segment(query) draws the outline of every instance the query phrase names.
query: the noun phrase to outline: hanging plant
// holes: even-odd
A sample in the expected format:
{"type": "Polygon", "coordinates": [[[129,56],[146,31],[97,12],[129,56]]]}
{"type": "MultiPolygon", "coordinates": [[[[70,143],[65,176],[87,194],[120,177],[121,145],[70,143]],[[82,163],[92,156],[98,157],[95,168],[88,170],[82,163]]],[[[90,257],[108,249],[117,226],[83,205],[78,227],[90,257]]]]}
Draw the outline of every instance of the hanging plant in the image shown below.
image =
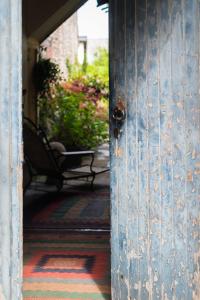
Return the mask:
{"type": "Polygon", "coordinates": [[[60,79],[60,70],[58,65],[50,60],[51,59],[47,59],[39,57],[38,61],[35,65],[33,71],[33,76],[34,82],[37,92],[40,96],[44,96],[46,93],[47,95],[50,90],[52,85],[57,83],[60,79]]]}
{"type": "Polygon", "coordinates": [[[54,94],[54,90],[55,90],[57,83],[58,85],[61,79],[59,66],[55,63],[48,59],[42,57],[42,52],[47,50],[42,47],[40,47],[38,53],[38,60],[33,69],[33,81],[36,89],[37,95],[37,104],[39,120],[39,124],[45,129],[47,129],[46,115],[48,114],[49,104],[54,94]]]}

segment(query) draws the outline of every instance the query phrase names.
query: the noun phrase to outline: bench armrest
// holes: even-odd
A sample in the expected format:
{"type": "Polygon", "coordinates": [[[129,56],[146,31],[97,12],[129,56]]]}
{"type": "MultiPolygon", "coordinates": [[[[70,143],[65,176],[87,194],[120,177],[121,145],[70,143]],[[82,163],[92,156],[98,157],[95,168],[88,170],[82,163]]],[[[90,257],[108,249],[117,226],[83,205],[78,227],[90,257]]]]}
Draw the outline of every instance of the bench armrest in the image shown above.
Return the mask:
{"type": "Polygon", "coordinates": [[[65,152],[61,152],[61,155],[65,156],[78,155],[94,155],[95,151],[91,151],[93,150],[89,151],[73,151],[65,152]]]}

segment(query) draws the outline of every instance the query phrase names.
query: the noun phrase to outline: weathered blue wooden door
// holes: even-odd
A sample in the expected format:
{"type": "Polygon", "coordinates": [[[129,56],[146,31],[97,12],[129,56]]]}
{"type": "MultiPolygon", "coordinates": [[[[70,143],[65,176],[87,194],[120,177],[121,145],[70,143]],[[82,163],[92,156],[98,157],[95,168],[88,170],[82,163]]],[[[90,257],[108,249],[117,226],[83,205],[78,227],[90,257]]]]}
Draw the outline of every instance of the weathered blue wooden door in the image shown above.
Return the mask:
{"type": "Polygon", "coordinates": [[[21,0],[0,0],[0,300],[21,300],[22,268],[22,138],[22,134],[21,118],[22,114],[21,95],[22,88],[21,83],[21,58],[22,54],[21,45],[21,34],[22,30],[21,13],[21,0]]]}
{"type": "Polygon", "coordinates": [[[112,209],[112,294],[113,300],[143,300],[150,299],[169,300],[173,299],[182,300],[200,299],[200,271],[199,262],[200,256],[199,237],[200,165],[200,42],[200,0],[110,0],[110,17],[111,105],[110,116],[112,120],[115,106],[126,111],[126,118],[124,122],[117,122],[115,115],[111,127],[111,187],[112,209]],[[117,138],[118,132],[113,133],[115,127],[121,127],[122,131],[117,138]]]}

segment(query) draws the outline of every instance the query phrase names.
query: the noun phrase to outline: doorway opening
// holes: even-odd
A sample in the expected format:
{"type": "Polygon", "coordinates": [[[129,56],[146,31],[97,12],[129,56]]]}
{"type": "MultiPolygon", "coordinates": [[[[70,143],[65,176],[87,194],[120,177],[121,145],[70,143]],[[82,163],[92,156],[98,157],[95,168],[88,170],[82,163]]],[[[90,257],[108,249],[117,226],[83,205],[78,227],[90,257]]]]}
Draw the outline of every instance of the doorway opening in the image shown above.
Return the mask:
{"type": "MultiPolygon", "coordinates": [[[[96,0],[89,0],[72,16],[44,40],[37,43],[32,41],[32,52],[28,48],[29,62],[26,62],[25,71],[30,73],[32,68],[31,80],[24,79],[24,111],[23,130],[25,163],[24,168],[24,205],[23,209],[24,231],[24,261],[23,284],[23,300],[31,298],[37,299],[111,299],[110,274],[110,222],[109,139],[109,118],[108,114],[109,102],[108,41],[108,8],[107,1],[98,1],[104,7],[96,8],[96,0]],[[101,36],[106,25],[107,36],[101,36]],[[38,100],[33,102],[33,96],[38,100]]],[[[24,53],[24,61],[28,57],[24,53]]]]}

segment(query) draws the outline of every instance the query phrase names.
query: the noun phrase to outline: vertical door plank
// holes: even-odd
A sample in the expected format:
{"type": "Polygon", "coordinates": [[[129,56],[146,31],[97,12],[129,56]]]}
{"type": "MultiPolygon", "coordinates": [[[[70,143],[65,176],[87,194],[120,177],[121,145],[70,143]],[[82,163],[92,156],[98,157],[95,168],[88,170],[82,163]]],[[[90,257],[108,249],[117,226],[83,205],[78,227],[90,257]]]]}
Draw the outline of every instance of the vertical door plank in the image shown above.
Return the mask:
{"type": "Polygon", "coordinates": [[[148,246],[148,223],[147,221],[149,212],[148,183],[148,161],[145,154],[148,152],[148,109],[146,102],[148,90],[147,89],[147,70],[148,66],[147,49],[147,12],[146,1],[136,1],[136,26],[135,24],[136,32],[136,70],[137,78],[135,79],[136,83],[137,114],[137,147],[136,145],[137,153],[137,178],[136,178],[138,189],[138,199],[133,199],[137,204],[137,213],[138,223],[136,224],[138,232],[138,237],[137,241],[138,245],[138,262],[139,268],[138,272],[139,280],[137,284],[138,288],[138,298],[147,298],[149,293],[148,288],[146,288],[146,282],[148,282],[148,267],[149,263],[148,246]],[[143,19],[143,22],[139,21],[143,19]]]}
{"type": "Polygon", "coordinates": [[[198,168],[200,151],[199,146],[200,141],[199,120],[199,101],[200,103],[199,94],[199,1],[194,1],[184,0],[184,22],[183,26],[184,32],[185,51],[184,60],[184,91],[185,113],[185,126],[186,148],[186,192],[185,199],[187,206],[187,271],[189,287],[188,290],[187,299],[197,299],[200,297],[199,284],[199,271],[198,260],[200,256],[198,243],[199,239],[199,194],[200,178],[198,168]]]}
{"type": "Polygon", "coordinates": [[[136,12],[136,1],[126,1],[126,58],[126,82],[127,104],[127,155],[127,191],[128,199],[127,218],[128,222],[127,226],[128,236],[128,248],[129,270],[128,286],[129,292],[129,299],[137,299],[139,295],[140,291],[139,268],[139,253],[138,234],[139,236],[138,227],[138,180],[136,175],[138,170],[138,156],[137,137],[138,139],[137,130],[137,90],[136,86],[137,70],[136,47],[136,18],[137,20],[136,12]]]}
{"type": "Polygon", "coordinates": [[[22,237],[21,233],[22,217],[21,213],[22,197],[22,160],[21,119],[21,51],[21,1],[17,0],[6,1],[2,0],[0,3],[0,60],[0,110],[1,114],[0,131],[0,191],[1,195],[0,200],[0,212],[1,210],[0,222],[0,299],[5,300],[16,300],[21,299],[21,288],[22,276],[21,267],[22,263],[21,250],[22,237]]]}
{"type": "Polygon", "coordinates": [[[171,21],[171,1],[160,1],[160,31],[159,35],[160,45],[159,49],[160,71],[160,149],[161,171],[161,208],[160,212],[161,216],[161,238],[160,245],[161,257],[160,255],[161,263],[160,271],[161,281],[161,299],[167,298],[172,299],[173,295],[174,273],[174,257],[173,253],[174,249],[174,223],[173,214],[174,210],[173,193],[173,174],[172,151],[173,146],[172,135],[173,126],[172,123],[172,72],[171,59],[172,55],[171,42],[171,34],[172,30],[171,21]]]}
{"type": "Polygon", "coordinates": [[[161,291],[158,287],[160,286],[160,280],[159,276],[160,268],[160,263],[159,259],[154,259],[154,257],[160,257],[160,183],[160,170],[159,166],[160,160],[160,122],[159,117],[160,111],[159,88],[159,26],[158,22],[159,8],[158,1],[152,0],[147,2],[147,86],[147,95],[146,104],[148,112],[148,148],[146,156],[148,163],[148,210],[149,208],[148,217],[148,243],[147,247],[148,255],[148,289],[149,299],[161,298],[161,291]]]}
{"type": "MultiPolygon", "coordinates": [[[[115,157],[117,177],[116,185],[117,193],[117,207],[116,212],[117,214],[118,224],[116,224],[117,228],[115,226],[116,220],[112,220],[112,225],[116,228],[117,233],[118,237],[116,237],[115,246],[117,250],[118,262],[115,269],[115,276],[120,287],[118,296],[119,298],[123,297],[128,298],[127,292],[128,290],[126,284],[128,276],[128,262],[124,263],[124,260],[127,256],[127,220],[126,216],[127,208],[126,176],[119,176],[122,169],[126,172],[126,128],[126,120],[122,129],[124,134],[119,136],[118,140],[115,141],[115,145],[113,154],[115,157]]],[[[125,7],[126,1],[116,1],[116,6],[115,10],[116,16],[120,16],[116,25],[115,32],[117,43],[115,46],[115,67],[117,71],[115,74],[115,106],[121,100],[126,107],[125,79],[126,73],[124,72],[126,56],[125,39],[126,31],[125,26],[125,22],[126,14],[125,7]]]]}
{"type": "Polygon", "coordinates": [[[185,143],[185,125],[184,102],[183,76],[184,72],[184,50],[183,27],[183,18],[182,1],[178,0],[172,3],[172,16],[171,20],[172,24],[172,69],[172,106],[173,112],[172,119],[173,129],[172,127],[174,145],[173,143],[173,187],[174,209],[174,253],[175,259],[173,293],[174,298],[181,299],[187,299],[187,244],[187,207],[185,199],[185,186],[186,182],[185,173],[185,160],[184,153],[186,152],[185,143]]]}
{"type": "MultiPolygon", "coordinates": [[[[117,166],[118,178],[118,232],[119,238],[118,236],[119,258],[120,263],[118,266],[118,277],[120,288],[118,297],[128,299],[128,292],[129,290],[127,285],[128,279],[128,243],[128,224],[127,213],[128,209],[127,200],[127,153],[127,122],[126,119],[121,129],[122,131],[117,141],[115,149],[115,153],[117,166]],[[123,169],[124,176],[120,175],[123,169]]],[[[127,107],[126,80],[126,74],[125,70],[126,60],[126,17],[126,1],[122,1],[118,0],[116,3],[117,16],[121,15],[120,20],[118,19],[116,30],[116,33],[118,37],[117,48],[115,51],[117,52],[116,66],[117,70],[115,87],[116,91],[116,97],[115,101],[116,105],[119,101],[122,101],[124,106],[127,107]]]]}
{"type": "MultiPolygon", "coordinates": [[[[126,216],[127,208],[126,185],[126,176],[120,176],[121,169],[126,169],[126,134],[122,134],[118,140],[112,141],[111,152],[115,161],[115,165],[112,164],[112,158],[111,161],[112,170],[111,175],[111,188],[114,189],[115,201],[112,206],[112,215],[113,217],[111,221],[112,225],[112,231],[116,232],[112,237],[112,288],[113,286],[112,293],[114,299],[118,297],[128,297],[127,293],[128,289],[126,285],[128,275],[127,245],[126,224],[127,220],[126,216]],[[119,290],[115,291],[115,285],[120,286],[119,290]],[[126,259],[126,263],[123,263],[124,259],[126,259]]],[[[111,101],[112,101],[110,114],[112,118],[113,109],[117,104],[118,101],[123,101],[126,107],[125,84],[125,78],[124,67],[126,58],[125,47],[125,1],[115,1],[114,5],[109,8],[113,11],[114,27],[112,33],[115,37],[112,46],[112,50],[114,46],[114,56],[110,58],[114,60],[113,75],[113,86],[111,83],[111,92],[112,96],[111,101]],[[120,15],[119,19],[115,18],[120,15]]],[[[111,129],[111,134],[113,137],[113,131],[116,125],[117,124],[112,124],[111,129]]],[[[124,124],[123,129],[124,133],[126,130],[126,124],[124,124]]]]}
{"type": "Polygon", "coordinates": [[[117,20],[116,15],[115,1],[112,1],[109,5],[109,16],[110,14],[109,23],[109,28],[110,40],[109,44],[110,70],[109,69],[110,75],[110,88],[110,103],[109,107],[110,115],[110,164],[111,168],[110,177],[111,204],[111,280],[112,298],[117,299],[119,283],[118,278],[117,270],[119,262],[118,246],[119,242],[118,235],[118,212],[117,214],[118,207],[118,203],[117,174],[117,165],[115,162],[115,154],[114,156],[115,150],[116,142],[113,137],[114,125],[112,121],[112,112],[115,105],[116,94],[115,85],[115,80],[117,70],[115,62],[116,60],[116,54],[117,40],[117,35],[115,35],[115,29],[117,20]]]}

